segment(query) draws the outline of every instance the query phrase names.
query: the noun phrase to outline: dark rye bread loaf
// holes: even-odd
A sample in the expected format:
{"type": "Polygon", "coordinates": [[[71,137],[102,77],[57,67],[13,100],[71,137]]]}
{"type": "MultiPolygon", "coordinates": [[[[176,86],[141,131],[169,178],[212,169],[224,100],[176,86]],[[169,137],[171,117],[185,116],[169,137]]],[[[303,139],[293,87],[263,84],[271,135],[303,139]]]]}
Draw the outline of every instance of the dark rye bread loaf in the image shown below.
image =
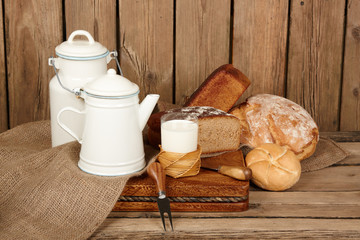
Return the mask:
{"type": "Polygon", "coordinates": [[[183,106],[208,106],[212,107],[228,112],[233,106],[248,87],[250,84],[250,80],[241,72],[230,64],[225,64],[216,69],[200,86],[191,96],[188,100],[183,106]]]}
{"type": "Polygon", "coordinates": [[[198,118],[199,130],[199,136],[198,140],[199,144],[202,148],[202,153],[207,154],[237,150],[240,145],[240,122],[238,118],[221,110],[210,107],[197,107],[187,107],[169,110],[164,112],[159,112],[150,116],[148,123],[148,139],[151,145],[158,147],[161,142],[161,116],[167,113],[174,112],[185,113],[190,115],[194,115],[198,118]]]}

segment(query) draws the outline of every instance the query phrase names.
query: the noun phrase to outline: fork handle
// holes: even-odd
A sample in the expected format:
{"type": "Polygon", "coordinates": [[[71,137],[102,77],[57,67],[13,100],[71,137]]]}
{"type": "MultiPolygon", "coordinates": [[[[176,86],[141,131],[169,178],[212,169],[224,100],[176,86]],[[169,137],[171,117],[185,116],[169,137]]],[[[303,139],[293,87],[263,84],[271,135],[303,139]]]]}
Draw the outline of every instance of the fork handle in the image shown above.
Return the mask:
{"type": "Polygon", "coordinates": [[[226,175],[234,178],[240,180],[249,180],[252,176],[252,171],[251,169],[246,167],[231,166],[221,165],[223,166],[219,166],[218,172],[224,175],[226,175]]]}
{"type": "Polygon", "coordinates": [[[165,179],[166,177],[165,172],[163,168],[159,162],[153,162],[148,166],[147,171],[148,175],[155,181],[157,189],[157,192],[160,194],[161,193],[165,195],[165,179]]]}

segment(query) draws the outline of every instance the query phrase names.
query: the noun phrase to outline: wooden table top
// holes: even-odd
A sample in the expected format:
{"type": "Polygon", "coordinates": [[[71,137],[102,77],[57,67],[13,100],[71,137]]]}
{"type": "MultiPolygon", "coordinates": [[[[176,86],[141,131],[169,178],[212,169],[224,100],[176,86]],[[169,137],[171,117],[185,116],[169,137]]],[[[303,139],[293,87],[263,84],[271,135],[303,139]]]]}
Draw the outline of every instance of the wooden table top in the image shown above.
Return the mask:
{"type": "Polygon", "coordinates": [[[350,133],[323,133],[322,136],[328,136],[337,141],[341,147],[352,154],[342,161],[330,167],[317,171],[302,173],[300,180],[293,188],[283,192],[277,192],[263,191],[253,186],[250,192],[250,206],[248,211],[242,212],[195,212],[172,212],[175,231],[164,232],[160,217],[158,212],[112,212],[90,239],[157,239],[162,238],[200,239],[221,238],[226,239],[233,238],[258,238],[263,239],[286,238],[294,239],[307,238],[322,239],[326,238],[339,239],[356,238],[360,239],[360,132],[350,133]]]}

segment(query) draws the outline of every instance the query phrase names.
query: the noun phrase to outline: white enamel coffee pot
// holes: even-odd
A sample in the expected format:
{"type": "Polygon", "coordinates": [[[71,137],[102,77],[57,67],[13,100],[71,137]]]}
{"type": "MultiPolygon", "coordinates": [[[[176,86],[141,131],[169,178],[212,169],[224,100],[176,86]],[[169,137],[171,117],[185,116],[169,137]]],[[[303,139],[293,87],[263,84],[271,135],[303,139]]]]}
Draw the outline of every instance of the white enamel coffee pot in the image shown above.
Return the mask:
{"type": "Polygon", "coordinates": [[[107,176],[113,176],[124,175],[139,171],[145,167],[144,148],[143,144],[142,131],[160,96],[156,94],[149,94],[139,105],[139,87],[125,78],[116,74],[115,69],[109,69],[105,75],[85,85],[84,89],[81,93],[81,97],[85,99],[85,110],[68,107],[63,108],[57,115],[57,121],[62,128],[81,143],[80,159],[77,165],[84,171],[93,174],[107,176]],[[62,122],[60,118],[62,114],[67,111],[71,111],[85,116],[85,122],[82,136],[79,136],[62,122]]]}
{"type": "MultiPolygon", "coordinates": [[[[55,74],[51,80],[49,85],[50,93],[51,132],[53,147],[75,140],[74,138],[58,126],[56,118],[60,110],[66,106],[71,106],[79,109],[83,109],[85,105],[83,99],[77,97],[73,94],[80,94],[79,90],[85,86],[85,84],[94,80],[101,76],[106,74],[107,64],[114,58],[121,74],[121,69],[116,57],[118,53],[115,51],[109,52],[109,50],[98,42],[95,41],[89,32],[82,30],[78,30],[71,33],[67,41],[63,42],[55,48],[57,58],[49,57],[49,65],[53,67],[55,74]],[[79,36],[85,36],[86,40],[77,39],[79,36]]],[[[61,120],[68,125],[76,134],[81,134],[83,127],[83,118],[79,117],[75,118],[68,113],[64,113],[61,120]]]]}

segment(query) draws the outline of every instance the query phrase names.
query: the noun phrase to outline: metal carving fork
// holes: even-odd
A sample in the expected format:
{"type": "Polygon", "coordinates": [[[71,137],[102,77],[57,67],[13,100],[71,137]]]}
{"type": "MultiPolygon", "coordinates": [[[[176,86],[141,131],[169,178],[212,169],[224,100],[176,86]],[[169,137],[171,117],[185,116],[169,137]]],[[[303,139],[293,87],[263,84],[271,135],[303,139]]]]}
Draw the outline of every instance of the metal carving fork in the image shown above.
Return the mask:
{"type": "Polygon", "coordinates": [[[165,186],[165,182],[166,176],[164,170],[161,165],[161,164],[157,162],[152,162],[154,163],[150,164],[147,170],[148,175],[155,181],[158,193],[158,196],[157,201],[158,207],[161,217],[164,229],[166,231],[165,221],[164,217],[164,213],[167,213],[169,218],[172,230],[173,231],[172,219],[170,205],[170,200],[166,197],[165,186]]]}

